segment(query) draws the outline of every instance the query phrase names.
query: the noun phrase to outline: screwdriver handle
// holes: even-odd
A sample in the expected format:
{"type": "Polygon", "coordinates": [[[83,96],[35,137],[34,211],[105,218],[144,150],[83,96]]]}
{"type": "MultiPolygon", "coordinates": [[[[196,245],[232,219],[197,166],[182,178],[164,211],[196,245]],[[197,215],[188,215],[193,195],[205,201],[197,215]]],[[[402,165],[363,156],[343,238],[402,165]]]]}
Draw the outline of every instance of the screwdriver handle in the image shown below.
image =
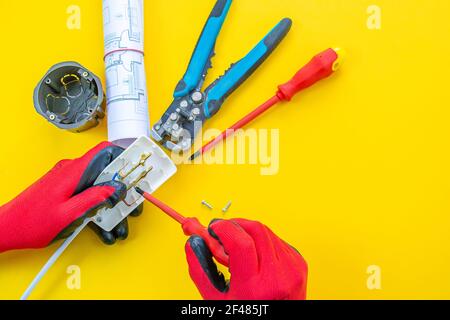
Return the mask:
{"type": "Polygon", "coordinates": [[[186,236],[198,236],[203,239],[213,255],[219,263],[225,266],[229,267],[229,257],[226,253],[223,246],[219,242],[219,241],[212,237],[209,233],[206,227],[203,226],[197,218],[187,218],[185,222],[184,222],[182,226],[184,232],[186,236]]]}
{"type": "Polygon", "coordinates": [[[301,91],[328,77],[336,71],[340,66],[343,55],[342,49],[329,49],[314,57],[308,64],[298,71],[296,75],[287,83],[279,86],[277,96],[282,100],[291,101],[294,96],[301,91]]]}

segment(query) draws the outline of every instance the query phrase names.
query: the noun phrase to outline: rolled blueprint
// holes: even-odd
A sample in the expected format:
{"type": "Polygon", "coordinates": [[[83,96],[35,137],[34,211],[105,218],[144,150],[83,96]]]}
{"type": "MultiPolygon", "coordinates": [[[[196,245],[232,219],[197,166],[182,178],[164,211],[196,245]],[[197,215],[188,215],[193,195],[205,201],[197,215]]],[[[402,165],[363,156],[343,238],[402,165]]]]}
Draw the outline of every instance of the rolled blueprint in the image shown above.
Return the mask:
{"type": "Polygon", "coordinates": [[[150,136],[150,130],[144,59],[144,31],[143,0],[103,0],[104,43],[105,49],[106,81],[106,89],[108,116],[108,140],[126,148],[139,136],[150,136]]]}

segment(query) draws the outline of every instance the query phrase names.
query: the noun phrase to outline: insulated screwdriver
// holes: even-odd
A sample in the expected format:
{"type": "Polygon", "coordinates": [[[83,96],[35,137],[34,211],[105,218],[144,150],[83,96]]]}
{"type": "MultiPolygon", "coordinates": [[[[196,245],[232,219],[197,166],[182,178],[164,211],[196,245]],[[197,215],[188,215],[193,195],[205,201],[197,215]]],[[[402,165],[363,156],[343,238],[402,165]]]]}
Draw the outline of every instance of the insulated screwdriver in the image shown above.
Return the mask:
{"type": "Polygon", "coordinates": [[[232,126],[223,132],[217,137],[205,145],[198,151],[191,156],[190,160],[193,160],[215,147],[219,143],[234,134],[238,130],[244,127],[281,101],[291,101],[293,97],[301,91],[330,76],[339,69],[342,60],[344,55],[341,49],[329,49],[314,57],[308,64],[298,71],[296,75],[287,83],[279,86],[276,95],[271,98],[259,107],[247,115],[232,126]]]}
{"type": "Polygon", "coordinates": [[[186,218],[176,211],[161,201],[157,199],[150,194],[144,191],[141,188],[137,187],[134,189],[147,200],[160,209],[176,221],[181,224],[185,235],[189,237],[192,236],[199,236],[205,241],[211,252],[218,262],[225,266],[229,266],[229,257],[225,252],[223,246],[214,238],[210,235],[207,228],[201,224],[197,218],[186,218]]]}

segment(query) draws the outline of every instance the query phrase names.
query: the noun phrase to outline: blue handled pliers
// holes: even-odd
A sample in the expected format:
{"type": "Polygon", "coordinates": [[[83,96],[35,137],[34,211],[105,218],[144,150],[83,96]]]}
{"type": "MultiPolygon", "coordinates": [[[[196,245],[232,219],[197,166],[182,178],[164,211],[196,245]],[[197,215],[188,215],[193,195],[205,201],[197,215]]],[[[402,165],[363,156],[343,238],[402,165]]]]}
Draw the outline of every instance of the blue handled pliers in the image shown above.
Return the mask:
{"type": "Polygon", "coordinates": [[[284,38],[290,30],[292,23],[291,19],[284,19],[246,56],[241,60],[233,65],[224,75],[215,81],[202,93],[202,89],[207,72],[211,65],[211,60],[214,55],[215,44],[233,0],[218,0],[215,5],[208,19],[195,49],[184,77],[178,84],[174,93],[174,100],[162,117],[154,126],[152,130],[153,138],[171,151],[181,152],[189,149],[205,121],[215,115],[219,110],[227,97],[231,94],[261,65],[284,38]]]}

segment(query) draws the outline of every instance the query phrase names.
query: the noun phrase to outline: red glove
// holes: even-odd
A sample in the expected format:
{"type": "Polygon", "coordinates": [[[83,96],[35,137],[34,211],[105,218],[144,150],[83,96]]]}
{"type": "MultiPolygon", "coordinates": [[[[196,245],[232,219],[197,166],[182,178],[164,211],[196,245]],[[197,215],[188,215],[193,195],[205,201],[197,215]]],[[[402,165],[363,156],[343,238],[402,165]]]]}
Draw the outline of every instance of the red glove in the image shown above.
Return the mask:
{"type": "MultiPolygon", "coordinates": [[[[105,206],[112,207],[122,200],[126,194],[126,186],[120,182],[115,181],[93,186],[94,182],[104,169],[117,157],[124,151],[124,150],[109,143],[102,143],[77,160],[64,160],[60,162],[47,174],[12,201],[0,208],[0,252],[18,249],[42,248],[47,246],[56,240],[68,237],[83,222],[86,217],[94,215],[98,209],[105,206]]],[[[128,233],[127,221],[125,221],[110,233],[106,233],[96,226],[92,226],[97,233],[101,236],[106,243],[113,243],[118,239],[126,238],[128,233]]]]}
{"type": "Polygon", "coordinates": [[[226,282],[223,275],[219,272],[212,258],[212,254],[202,239],[195,236],[190,238],[186,245],[186,252],[190,275],[204,299],[215,300],[306,300],[307,265],[302,256],[291,246],[279,238],[268,228],[261,223],[240,219],[234,219],[229,221],[221,220],[213,221],[209,228],[210,234],[221,242],[230,259],[230,268],[231,277],[230,281],[226,282]]]}

